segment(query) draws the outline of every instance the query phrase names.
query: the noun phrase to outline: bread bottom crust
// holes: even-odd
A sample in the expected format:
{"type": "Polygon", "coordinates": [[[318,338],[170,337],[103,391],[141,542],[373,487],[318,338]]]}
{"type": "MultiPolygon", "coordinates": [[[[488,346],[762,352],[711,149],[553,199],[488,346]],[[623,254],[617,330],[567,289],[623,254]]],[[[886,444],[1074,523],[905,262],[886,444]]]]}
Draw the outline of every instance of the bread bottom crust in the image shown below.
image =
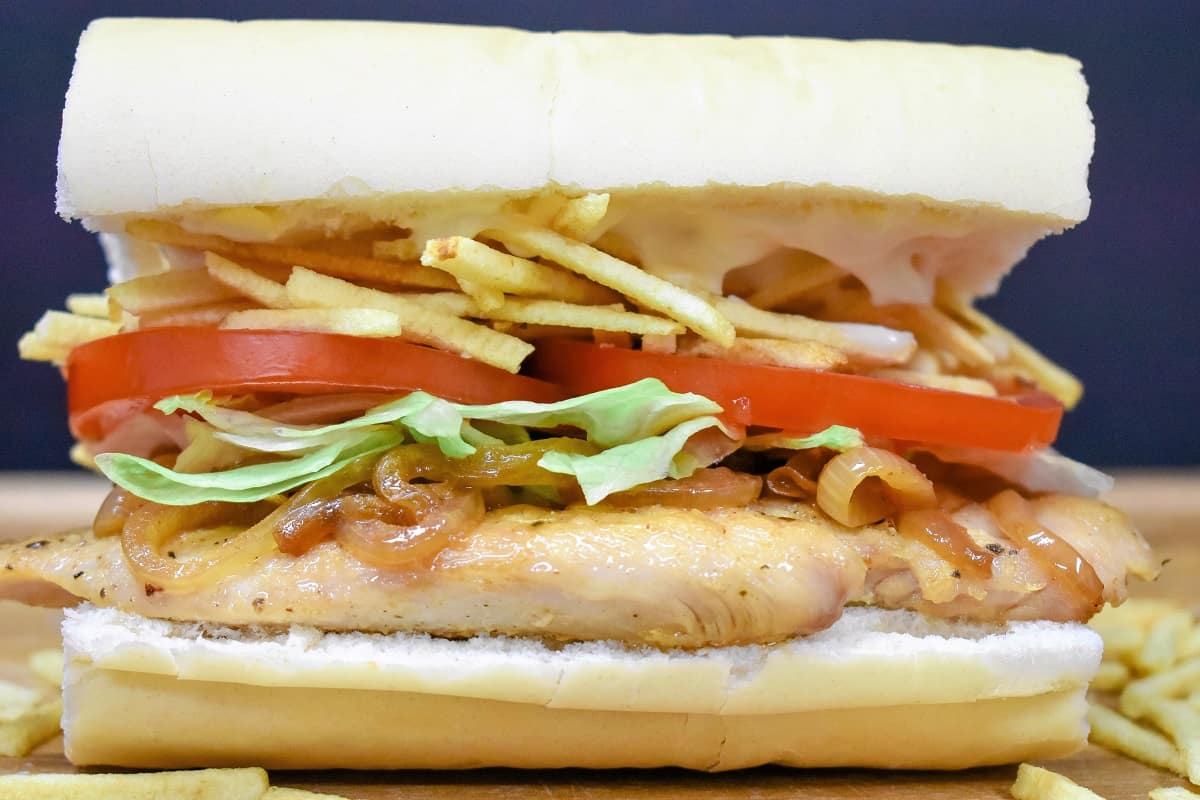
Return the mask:
{"type": "Polygon", "coordinates": [[[558,709],[540,705],[408,692],[262,686],[239,683],[186,680],[155,674],[104,669],[76,660],[66,671],[67,757],[76,764],[153,768],[260,766],[275,769],[459,769],[501,766],[524,768],[680,767],[719,772],[771,763],[800,767],[846,766],[923,769],[954,769],[1065,755],[1081,747],[1086,737],[1084,688],[970,702],[817,710],[782,714],[728,715],[558,709]]]}

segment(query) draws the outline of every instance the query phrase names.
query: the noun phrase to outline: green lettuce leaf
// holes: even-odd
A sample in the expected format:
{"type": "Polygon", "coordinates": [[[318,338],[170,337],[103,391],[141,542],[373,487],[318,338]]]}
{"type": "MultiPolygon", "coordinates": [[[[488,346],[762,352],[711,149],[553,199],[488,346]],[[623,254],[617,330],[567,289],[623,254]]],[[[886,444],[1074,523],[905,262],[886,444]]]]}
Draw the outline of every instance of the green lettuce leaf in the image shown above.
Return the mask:
{"type": "Polygon", "coordinates": [[[376,407],[359,417],[332,425],[290,425],[216,403],[210,393],[170,397],[155,404],[165,415],[181,411],[196,415],[211,427],[211,438],[243,449],[280,456],[278,461],[209,473],[181,472],[124,453],[99,455],[96,466],[115,483],[143,498],[169,505],[186,505],[205,501],[252,502],[335,473],[357,457],[389,449],[408,441],[435,442],[449,458],[462,458],[474,453],[478,447],[529,440],[528,428],[554,429],[565,425],[582,430],[590,441],[610,449],[580,462],[578,454],[558,463],[557,471],[577,475],[590,503],[614,492],[663,477],[681,468],[675,460],[692,432],[720,424],[711,415],[722,411],[719,405],[699,395],[675,393],[655,378],[550,404],[516,401],[476,406],[452,403],[419,391],[376,407]]]}
{"type": "Polygon", "coordinates": [[[758,435],[748,438],[743,446],[746,450],[789,449],[798,450],[824,447],[841,452],[864,445],[864,440],[860,431],[855,428],[838,425],[833,425],[821,431],[806,437],[797,437],[774,433],[758,435]]]}
{"type": "Polygon", "coordinates": [[[296,458],[208,473],[192,473],[178,472],[149,460],[121,453],[107,453],[96,456],[96,465],[112,482],[145,499],[166,505],[190,505],[207,501],[254,502],[338,472],[356,458],[389,450],[404,442],[403,433],[392,429],[352,433],[335,442],[296,458]]]}
{"type": "Polygon", "coordinates": [[[596,504],[609,495],[666,477],[680,478],[689,476],[695,469],[708,465],[696,463],[694,459],[679,458],[688,439],[697,432],[722,425],[716,417],[706,416],[689,420],[676,426],[666,433],[615,446],[591,456],[558,452],[545,453],[537,465],[551,472],[575,476],[589,505],[596,504]]]}

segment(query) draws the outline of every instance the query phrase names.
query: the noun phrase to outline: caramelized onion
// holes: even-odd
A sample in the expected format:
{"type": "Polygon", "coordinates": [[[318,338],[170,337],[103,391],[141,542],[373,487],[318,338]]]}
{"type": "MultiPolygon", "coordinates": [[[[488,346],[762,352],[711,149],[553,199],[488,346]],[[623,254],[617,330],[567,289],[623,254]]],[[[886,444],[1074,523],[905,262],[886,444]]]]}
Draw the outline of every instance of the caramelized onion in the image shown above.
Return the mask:
{"type": "Polygon", "coordinates": [[[1097,608],[1102,604],[1104,587],[1095,570],[1074,547],[1039,522],[1028,501],[1013,490],[1005,490],[991,498],[987,504],[1005,537],[1019,546],[1028,546],[1028,550],[1055,574],[1063,577],[1079,599],[1092,608],[1097,608]]]}
{"type": "Polygon", "coordinates": [[[702,509],[722,507],[743,507],[755,501],[761,493],[762,479],[758,476],[735,472],[726,467],[698,470],[687,478],[659,480],[611,495],[603,501],[605,505],[628,508],[656,505],[702,509]]]}
{"type": "Polygon", "coordinates": [[[848,527],[858,527],[881,520],[895,512],[936,507],[937,501],[932,483],[910,462],[890,451],[871,447],[857,447],[837,455],[826,464],[819,477],[817,489],[817,505],[834,520],[848,527]]]}
{"type": "Polygon", "coordinates": [[[288,504],[288,509],[276,524],[274,531],[275,541],[280,551],[292,555],[300,555],[335,533],[340,506],[339,494],[348,487],[370,480],[376,461],[373,457],[368,456],[357,459],[338,472],[310,484],[288,504]]]}
{"type": "Polygon", "coordinates": [[[130,516],[121,534],[123,550],[134,574],[149,587],[183,591],[216,580],[245,566],[255,559],[274,550],[276,545],[272,533],[278,520],[289,507],[285,504],[268,513],[270,503],[251,504],[207,502],[189,506],[165,506],[148,502],[130,516]],[[212,537],[227,533],[225,540],[208,544],[201,555],[179,559],[172,550],[163,551],[167,542],[190,532],[206,532],[212,537]]]}
{"type": "Polygon", "coordinates": [[[102,538],[119,535],[123,530],[128,519],[132,514],[146,504],[144,500],[120,487],[114,486],[101,505],[97,512],[93,521],[93,533],[98,538],[102,538]]]}
{"type": "Polygon", "coordinates": [[[817,492],[817,478],[825,458],[825,452],[811,449],[799,451],[793,454],[784,465],[776,468],[767,475],[766,484],[769,491],[780,496],[804,499],[814,498],[817,492]]]}
{"type": "Polygon", "coordinates": [[[536,466],[541,457],[551,451],[590,455],[599,451],[598,447],[582,439],[568,438],[555,438],[510,445],[481,447],[473,454],[461,459],[452,459],[443,454],[436,444],[413,444],[397,447],[383,456],[375,469],[374,486],[377,494],[387,499],[392,492],[408,490],[393,488],[417,479],[440,482],[449,481],[472,487],[509,486],[550,486],[565,488],[576,485],[574,477],[550,472],[536,466]]]}
{"type": "Polygon", "coordinates": [[[454,533],[473,528],[483,516],[484,507],[480,491],[463,489],[442,484],[421,487],[424,500],[416,501],[416,492],[404,498],[406,502],[398,505],[371,494],[352,494],[341,498],[336,534],[337,542],[364,563],[386,568],[402,567],[432,558],[443,548],[454,533]]]}
{"type": "Polygon", "coordinates": [[[955,567],[972,578],[985,579],[991,576],[993,557],[991,553],[977,546],[966,529],[943,511],[933,509],[908,511],[901,515],[897,527],[903,537],[923,543],[955,567]]]}

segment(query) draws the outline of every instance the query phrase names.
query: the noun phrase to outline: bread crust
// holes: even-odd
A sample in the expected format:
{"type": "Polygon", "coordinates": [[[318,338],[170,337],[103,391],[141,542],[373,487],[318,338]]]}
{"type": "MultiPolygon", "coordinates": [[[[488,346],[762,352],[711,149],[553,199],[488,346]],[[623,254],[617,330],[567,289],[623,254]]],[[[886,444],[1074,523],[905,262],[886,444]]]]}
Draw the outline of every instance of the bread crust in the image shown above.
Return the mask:
{"type": "Polygon", "coordinates": [[[1083,626],[1020,622],[994,628],[931,622],[911,613],[853,608],[828,634],[766,648],[719,648],[690,654],[629,650],[602,642],[555,651],[530,642],[325,635],[296,628],[282,635],[147,620],[112,610],[86,607],[69,613],[63,630],[68,662],[64,690],[68,756],[76,763],[147,767],[254,764],[277,768],[655,767],[725,770],[764,764],[949,769],[1064,754],[1081,745],[1086,734],[1083,694],[1101,656],[1098,638],[1083,626]]]}

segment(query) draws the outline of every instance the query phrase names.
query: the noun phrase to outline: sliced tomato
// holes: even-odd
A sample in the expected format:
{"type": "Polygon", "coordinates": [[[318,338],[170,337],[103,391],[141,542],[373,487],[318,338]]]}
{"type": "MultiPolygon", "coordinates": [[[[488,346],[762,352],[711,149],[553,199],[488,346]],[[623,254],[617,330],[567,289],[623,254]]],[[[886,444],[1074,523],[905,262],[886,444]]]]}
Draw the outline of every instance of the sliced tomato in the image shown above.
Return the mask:
{"type": "Polygon", "coordinates": [[[67,361],[68,403],[72,431],[77,438],[98,439],[129,415],[142,411],[162,397],[208,390],[218,393],[279,392],[306,394],[348,391],[425,391],[440,397],[466,403],[488,403],[519,399],[551,403],[565,396],[556,386],[449,353],[393,339],[377,339],[311,332],[232,330],[192,327],[146,329],[96,340],[74,348],[67,361]]]}
{"type": "Polygon", "coordinates": [[[532,360],[531,372],[577,394],[625,384],[646,377],[657,377],[673,390],[699,393],[722,405],[727,415],[736,422],[811,434],[835,423],[857,428],[867,435],[913,442],[1018,451],[1048,446],[1056,438],[1063,411],[1062,406],[1047,394],[1036,393],[1014,398],[993,398],[929,388],[861,376],[799,369],[744,364],[715,359],[644,352],[566,340],[548,340],[540,342],[532,360]]]}

